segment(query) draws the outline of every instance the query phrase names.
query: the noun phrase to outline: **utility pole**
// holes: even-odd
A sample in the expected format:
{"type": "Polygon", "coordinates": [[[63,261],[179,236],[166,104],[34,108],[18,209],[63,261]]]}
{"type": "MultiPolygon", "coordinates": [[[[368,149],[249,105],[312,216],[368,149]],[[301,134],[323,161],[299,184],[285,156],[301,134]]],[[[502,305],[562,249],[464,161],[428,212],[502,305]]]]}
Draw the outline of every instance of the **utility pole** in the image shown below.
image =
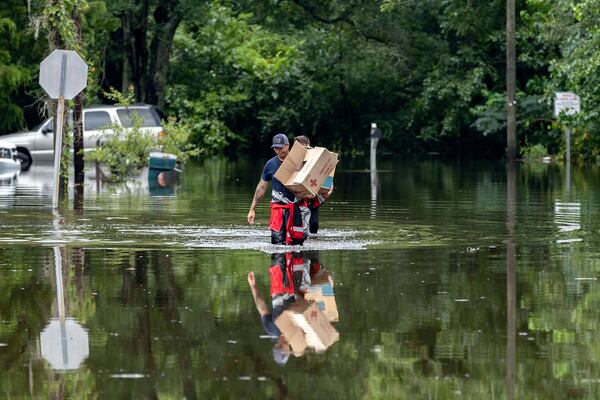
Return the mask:
{"type": "Polygon", "coordinates": [[[516,29],[515,12],[515,0],[507,0],[506,5],[507,8],[506,13],[507,17],[506,26],[506,71],[507,93],[507,139],[506,156],[508,160],[515,160],[517,156],[516,141],[516,103],[515,99],[516,81],[516,54],[515,33],[516,29]]]}
{"type": "MultiPolygon", "coordinates": [[[[83,210],[84,192],[84,158],[83,151],[84,147],[83,130],[83,123],[82,119],[83,113],[83,91],[74,97],[74,105],[72,117],[73,141],[73,156],[74,178],[74,208],[77,210],[83,210]]],[[[75,7],[73,14],[73,21],[76,32],[75,38],[78,48],[82,48],[82,39],[81,16],[79,7],[75,7]]]]}

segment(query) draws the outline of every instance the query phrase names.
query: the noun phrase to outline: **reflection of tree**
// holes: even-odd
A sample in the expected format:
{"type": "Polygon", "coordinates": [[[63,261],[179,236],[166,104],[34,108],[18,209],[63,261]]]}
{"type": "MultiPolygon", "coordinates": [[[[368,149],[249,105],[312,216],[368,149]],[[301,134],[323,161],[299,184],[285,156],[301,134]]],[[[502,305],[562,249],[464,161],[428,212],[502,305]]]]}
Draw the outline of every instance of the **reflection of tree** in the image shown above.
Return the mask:
{"type": "MultiPolygon", "coordinates": [[[[10,345],[0,349],[0,393],[14,393],[13,397],[27,397],[29,373],[23,366],[31,363],[32,397],[46,397],[49,392],[68,397],[128,398],[133,396],[187,398],[295,398],[316,385],[324,398],[452,398],[459,391],[464,398],[506,398],[506,293],[504,287],[508,258],[499,249],[484,249],[470,254],[462,248],[438,248],[385,251],[321,252],[320,259],[342,284],[335,290],[341,321],[336,327],[344,338],[323,355],[308,354],[282,370],[271,361],[272,342],[258,337],[263,334],[247,289],[246,270],[254,265],[266,292],[268,284],[268,256],[254,252],[109,250],[68,249],[71,259],[84,260],[80,270],[74,262],[65,280],[72,311],[90,332],[90,357],[75,375],[49,375],[44,363],[35,356],[35,337],[50,316],[54,292],[42,268],[29,273],[3,273],[0,282],[0,321],[12,321],[0,324],[0,342],[10,345]],[[149,378],[130,380],[109,378],[116,373],[147,373],[149,378]],[[239,376],[249,376],[252,382],[238,381],[239,376]],[[266,381],[257,384],[256,377],[264,377],[266,381]],[[353,377],[340,384],[340,377],[353,377]]],[[[516,332],[529,332],[528,336],[516,336],[518,362],[515,399],[527,393],[539,393],[539,398],[565,398],[574,393],[593,397],[593,380],[600,372],[598,344],[600,322],[600,292],[594,280],[575,280],[582,277],[595,277],[600,265],[583,246],[519,246],[519,265],[516,332]]],[[[12,268],[25,271],[33,265],[49,265],[52,261],[49,249],[15,250],[1,252],[12,268]]]]}
{"type": "MultiPolygon", "coordinates": [[[[88,393],[93,393],[95,385],[95,374],[84,366],[75,372],[64,374],[50,371],[47,363],[40,354],[39,341],[40,332],[46,327],[49,319],[57,314],[54,269],[54,254],[51,248],[17,248],[3,253],[0,258],[7,261],[17,273],[3,274],[0,280],[0,343],[7,343],[6,347],[1,348],[0,363],[3,372],[0,376],[0,393],[7,397],[24,398],[26,393],[32,398],[71,398],[80,392],[85,399],[88,393]]],[[[65,252],[61,252],[64,264],[63,274],[67,300],[68,311],[85,309],[81,304],[81,299],[74,295],[78,292],[72,280],[72,271],[78,276],[77,268],[73,271],[69,269],[65,252]]]]}
{"type": "Polygon", "coordinates": [[[506,275],[507,283],[506,287],[507,315],[507,345],[506,368],[507,399],[511,400],[514,398],[515,390],[516,350],[516,324],[517,320],[516,301],[517,297],[516,288],[517,277],[516,276],[517,259],[516,252],[516,230],[517,216],[516,212],[517,196],[517,167],[515,161],[510,161],[506,163],[507,191],[506,205],[507,209],[506,218],[507,237],[506,242],[506,275]]]}

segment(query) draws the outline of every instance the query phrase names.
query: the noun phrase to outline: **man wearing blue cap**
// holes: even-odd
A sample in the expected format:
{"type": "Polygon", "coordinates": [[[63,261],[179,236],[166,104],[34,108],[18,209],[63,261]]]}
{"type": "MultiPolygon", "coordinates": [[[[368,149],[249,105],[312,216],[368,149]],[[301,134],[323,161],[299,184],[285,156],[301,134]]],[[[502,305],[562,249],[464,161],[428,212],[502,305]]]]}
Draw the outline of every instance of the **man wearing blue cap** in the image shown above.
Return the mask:
{"type": "Polygon", "coordinates": [[[304,239],[293,240],[290,236],[291,224],[293,218],[294,208],[294,204],[297,200],[295,194],[288,189],[274,176],[276,172],[289,152],[289,141],[286,135],[279,133],[272,138],[272,147],[276,155],[265,164],[260,180],[257,186],[247,218],[249,224],[254,224],[255,220],[255,211],[257,206],[264,196],[267,190],[269,181],[272,185],[271,208],[270,222],[269,225],[271,232],[271,244],[302,244],[304,239]]]}

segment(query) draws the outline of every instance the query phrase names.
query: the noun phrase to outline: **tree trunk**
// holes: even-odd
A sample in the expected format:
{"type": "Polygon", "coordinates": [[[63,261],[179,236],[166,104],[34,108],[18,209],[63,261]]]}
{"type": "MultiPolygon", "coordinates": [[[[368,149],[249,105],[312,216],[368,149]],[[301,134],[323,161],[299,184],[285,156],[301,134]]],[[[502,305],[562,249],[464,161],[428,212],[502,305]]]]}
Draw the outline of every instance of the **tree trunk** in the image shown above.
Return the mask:
{"type": "MultiPolygon", "coordinates": [[[[58,195],[58,201],[59,203],[63,201],[67,192],[68,178],[68,170],[62,168],[62,162],[59,162],[59,180],[58,184],[59,188],[58,195]]],[[[50,107],[50,113],[53,117],[53,130],[55,137],[54,142],[56,146],[56,139],[58,123],[57,106],[58,102],[54,99],[47,103],[50,107]]],[[[52,41],[50,45],[52,51],[56,49],[64,49],[66,45],[63,39],[57,31],[52,37],[52,41]]],[[[62,146],[61,153],[64,158],[65,151],[70,151],[66,139],[66,118],[64,118],[62,122],[63,123],[62,138],[62,146]]],[[[68,109],[65,103],[63,116],[65,117],[68,113],[68,109]]],[[[53,6],[59,3],[59,0],[53,0],[49,5],[53,6]]],[[[56,149],[54,149],[54,154],[56,154],[56,149]]]]}
{"type": "Polygon", "coordinates": [[[148,103],[156,105],[160,108],[164,108],[165,98],[165,90],[167,81],[170,55],[175,33],[182,19],[180,14],[176,12],[177,2],[169,0],[160,0],[158,5],[154,12],[154,18],[156,23],[155,32],[150,48],[151,54],[148,85],[145,99],[148,103]]]}
{"type": "Polygon", "coordinates": [[[506,155],[508,160],[515,160],[517,156],[516,141],[516,104],[515,100],[516,82],[516,54],[515,33],[516,29],[515,14],[515,0],[507,0],[506,6],[507,8],[506,34],[507,38],[506,63],[507,100],[507,140],[506,155]]]}
{"type": "Polygon", "coordinates": [[[135,89],[136,101],[140,102],[144,100],[147,82],[148,51],[147,44],[148,18],[148,0],[141,0],[140,8],[130,13],[126,13],[121,17],[127,54],[131,75],[131,79],[135,89]]]}
{"type": "MultiPolygon", "coordinates": [[[[74,190],[75,199],[74,202],[74,207],[77,211],[83,209],[84,189],[84,156],[83,152],[84,146],[82,113],[83,107],[83,92],[77,95],[74,100],[73,117],[73,122],[72,126],[73,130],[73,142],[74,190]]],[[[76,36],[77,46],[82,47],[82,39],[81,20],[79,10],[75,10],[73,17],[77,31],[76,36]]]]}

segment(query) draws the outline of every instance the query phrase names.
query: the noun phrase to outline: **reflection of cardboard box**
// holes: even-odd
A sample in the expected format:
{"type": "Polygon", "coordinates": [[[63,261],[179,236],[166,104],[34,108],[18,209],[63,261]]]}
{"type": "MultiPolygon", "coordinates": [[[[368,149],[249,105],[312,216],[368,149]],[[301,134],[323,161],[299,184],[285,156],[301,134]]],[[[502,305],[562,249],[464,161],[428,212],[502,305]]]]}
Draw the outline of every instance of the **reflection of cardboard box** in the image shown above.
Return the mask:
{"type": "Polygon", "coordinates": [[[294,355],[298,356],[302,355],[307,348],[311,348],[318,352],[324,351],[339,339],[339,334],[329,321],[323,312],[320,311],[316,303],[303,300],[299,300],[290,306],[276,319],[275,324],[286,338],[292,348],[294,355]]]}
{"type": "Polygon", "coordinates": [[[308,148],[297,144],[292,147],[287,156],[275,174],[275,177],[289,189],[301,196],[315,195],[330,176],[333,180],[333,175],[338,159],[337,154],[333,153],[322,147],[308,148]]]}
{"type": "Polygon", "coordinates": [[[312,277],[311,278],[311,285],[305,295],[305,299],[309,301],[314,301],[319,308],[327,317],[331,322],[335,322],[339,321],[339,317],[335,298],[333,290],[333,287],[329,278],[329,274],[325,272],[312,277]]]}

